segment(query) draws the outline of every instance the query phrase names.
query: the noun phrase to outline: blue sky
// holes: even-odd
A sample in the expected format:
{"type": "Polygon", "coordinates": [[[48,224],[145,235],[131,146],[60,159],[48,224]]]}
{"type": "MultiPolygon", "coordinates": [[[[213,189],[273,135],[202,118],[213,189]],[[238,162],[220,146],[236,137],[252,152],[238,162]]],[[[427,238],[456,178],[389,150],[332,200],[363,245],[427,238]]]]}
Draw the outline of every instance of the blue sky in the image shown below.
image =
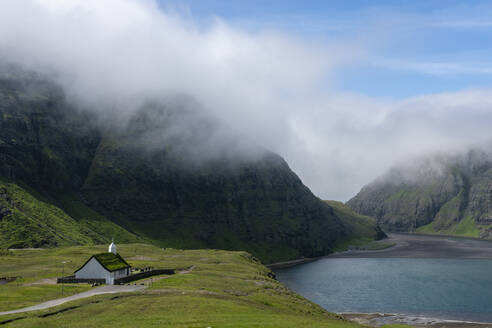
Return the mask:
{"type": "Polygon", "coordinates": [[[360,93],[372,97],[399,99],[425,94],[461,90],[480,87],[490,87],[492,83],[492,2],[484,1],[312,1],[278,1],[186,0],[182,1],[160,0],[161,8],[165,11],[172,11],[187,17],[205,27],[218,17],[229,24],[254,33],[259,31],[272,30],[320,44],[334,42],[366,42],[369,49],[367,56],[337,68],[333,82],[338,90],[360,93]]]}

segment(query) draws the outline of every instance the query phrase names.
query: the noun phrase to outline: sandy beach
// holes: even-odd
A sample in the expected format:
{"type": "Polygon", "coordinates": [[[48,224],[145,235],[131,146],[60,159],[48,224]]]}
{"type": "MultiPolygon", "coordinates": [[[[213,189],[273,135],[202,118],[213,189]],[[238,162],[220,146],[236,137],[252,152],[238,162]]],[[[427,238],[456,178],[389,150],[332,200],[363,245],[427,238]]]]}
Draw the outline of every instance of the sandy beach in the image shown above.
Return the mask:
{"type": "Polygon", "coordinates": [[[278,269],[286,268],[315,261],[321,258],[444,258],[467,259],[492,259],[492,241],[470,238],[446,236],[440,236],[413,234],[388,233],[388,237],[380,241],[383,242],[392,242],[396,245],[385,249],[372,251],[364,250],[353,250],[341,252],[337,252],[320,258],[305,258],[282,262],[273,263],[265,265],[273,270],[278,269]]]}
{"type": "Polygon", "coordinates": [[[411,316],[396,314],[368,313],[339,313],[344,317],[349,320],[371,327],[381,327],[385,325],[398,324],[403,324],[418,328],[424,327],[443,328],[492,328],[492,323],[485,323],[451,320],[447,320],[416,316],[411,316]]]}
{"type": "Polygon", "coordinates": [[[397,245],[386,249],[373,251],[361,251],[355,250],[351,251],[339,252],[328,255],[329,258],[425,258],[438,258],[471,259],[492,259],[492,241],[481,240],[469,238],[457,237],[410,234],[403,234],[389,233],[388,238],[383,240],[383,242],[393,242],[397,245]]]}

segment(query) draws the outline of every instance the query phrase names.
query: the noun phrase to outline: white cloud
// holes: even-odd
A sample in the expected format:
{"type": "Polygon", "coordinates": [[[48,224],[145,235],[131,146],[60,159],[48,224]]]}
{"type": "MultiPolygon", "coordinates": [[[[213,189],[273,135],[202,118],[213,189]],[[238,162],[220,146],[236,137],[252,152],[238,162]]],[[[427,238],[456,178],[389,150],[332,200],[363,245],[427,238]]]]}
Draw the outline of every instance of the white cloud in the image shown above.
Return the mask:
{"type": "MultiPolygon", "coordinates": [[[[489,137],[489,124],[492,120],[492,90],[479,90],[426,96],[402,101],[388,101],[335,91],[330,85],[333,70],[343,65],[361,60],[373,51],[367,42],[338,41],[319,45],[270,31],[251,33],[218,20],[208,28],[197,27],[192,21],[160,11],[155,1],[117,0],[29,1],[0,1],[0,48],[3,56],[34,68],[55,71],[73,98],[98,106],[123,106],[128,96],[182,93],[190,94],[238,132],[284,156],[292,167],[315,193],[324,198],[346,199],[355,194],[361,186],[374,178],[395,163],[416,154],[437,149],[443,150],[463,147],[489,137]]],[[[377,39],[378,35],[367,35],[371,39],[377,39]]]]}

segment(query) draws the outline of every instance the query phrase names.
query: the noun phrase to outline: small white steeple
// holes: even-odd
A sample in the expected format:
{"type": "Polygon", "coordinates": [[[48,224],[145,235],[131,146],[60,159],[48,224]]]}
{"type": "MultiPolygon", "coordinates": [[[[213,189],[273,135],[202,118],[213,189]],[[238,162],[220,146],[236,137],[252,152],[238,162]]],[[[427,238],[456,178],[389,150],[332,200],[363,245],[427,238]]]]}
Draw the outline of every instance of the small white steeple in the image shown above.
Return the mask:
{"type": "Polygon", "coordinates": [[[109,246],[108,248],[108,252],[110,252],[116,255],[117,253],[117,249],[115,244],[114,243],[114,239],[113,237],[112,242],[109,246]]]}

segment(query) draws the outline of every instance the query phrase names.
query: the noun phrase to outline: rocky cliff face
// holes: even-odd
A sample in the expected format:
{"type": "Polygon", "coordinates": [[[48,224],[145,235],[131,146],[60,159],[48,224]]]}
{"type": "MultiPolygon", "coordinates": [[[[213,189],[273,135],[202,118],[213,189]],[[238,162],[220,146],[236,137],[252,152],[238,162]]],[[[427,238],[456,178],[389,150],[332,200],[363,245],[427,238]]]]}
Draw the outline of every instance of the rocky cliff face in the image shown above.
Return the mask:
{"type": "Polygon", "coordinates": [[[36,188],[77,189],[82,186],[100,139],[100,134],[96,128],[83,123],[92,121],[90,115],[76,110],[66,103],[62,90],[34,73],[27,74],[14,69],[15,74],[3,74],[0,79],[0,175],[8,179],[21,180],[36,188]]]}
{"type": "MultiPolygon", "coordinates": [[[[68,213],[75,213],[61,195],[71,195],[70,203],[74,201],[132,233],[166,247],[201,247],[249,250],[266,261],[285,260],[303,256],[311,257],[329,253],[336,244],[348,238],[357,238],[361,231],[349,218],[337,216],[331,207],[314,196],[278,155],[246,143],[223,128],[213,119],[191,106],[190,100],[179,97],[171,100],[148,102],[142,105],[141,109],[125,116],[103,121],[97,119],[95,112],[81,111],[67,102],[61,89],[52,83],[33,73],[2,74],[0,81],[0,177],[9,182],[22,183],[45,195],[68,213]]],[[[364,229],[364,237],[377,238],[379,231],[374,223],[364,229]]]]}
{"type": "Polygon", "coordinates": [[[380,225],[387,230],[400,231],[414,231],[426,233],[433,233],[452,234],[486,238],[491,238],[492,225],[492,162],[488,153],[482,150],[474,150],[464,154],[453,156],[439,156],[422,159],[406,166],[395,168],[374,182],[366,186],[353,198],[346,204],[357,212],[375,217],[380,225]]]}

